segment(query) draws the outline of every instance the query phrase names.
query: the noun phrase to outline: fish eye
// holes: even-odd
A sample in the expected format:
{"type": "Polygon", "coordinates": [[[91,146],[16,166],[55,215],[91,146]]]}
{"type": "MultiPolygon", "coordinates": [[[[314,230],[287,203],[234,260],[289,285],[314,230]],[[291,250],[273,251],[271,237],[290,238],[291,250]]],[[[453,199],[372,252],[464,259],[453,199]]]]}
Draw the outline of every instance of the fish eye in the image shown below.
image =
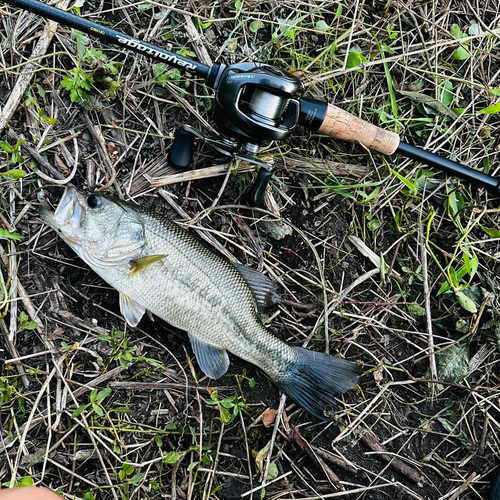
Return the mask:
{"type": "Polygon", "coordinates": [[[101,197],[94,195],[90,195],[87,199],[87,203],[88,207],[94,209],[94,208],[98,208],[102,203],[102,201],[101,197]]]}

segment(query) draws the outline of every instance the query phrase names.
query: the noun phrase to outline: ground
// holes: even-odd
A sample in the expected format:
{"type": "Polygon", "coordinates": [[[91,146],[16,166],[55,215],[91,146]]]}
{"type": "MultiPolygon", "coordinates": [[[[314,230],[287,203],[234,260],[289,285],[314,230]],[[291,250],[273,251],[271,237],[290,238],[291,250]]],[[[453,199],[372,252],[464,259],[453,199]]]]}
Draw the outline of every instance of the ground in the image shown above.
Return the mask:
{"type": "MultiPolygon", "coordinates": [[[[0,356],[0,483],[42,484],[68,499],[245,498],[304,499],[343,497],[362,499],[486,499],[499,461],[500,237],[498,196],[398,155],[388,156],[299,127],[287,140],[265,143],[260,155],[275,164],[264,212],[249,208],[246,199],[257,173],[242,161],[238,171],[206,144],[196,139],[193,163],[181,181],[165,160],[176,129],[186,123],[206,131],[214,124],[213,96],[200,79],[59,25],[45,51],[35,49],[47,23],[37,16],[4,4],[0,9],[2,66],[0,77],[2,277],[0,356]],[[123,199],[148,206],[199,235],[210,235],[233,259],[262,270],[278,284],[284,301],[263,318],[273,334],[290,344],[328,352],[358,363],[362,372],[358,388],[339,397],[337,411],[330,422],[320,421],[283,396],[258,368],[232,356],[228,374],[215,382],[203,376],[185,334],[156,318],[144,318],[137,328],[128,328],[119,310],[118,294],[81,261],[39,217],[37,194],[42,185],[56,204],[62,192],[57,177],[86,189],[101,189],[123,199]],[[219,164],[223,175],[197,179],[193,175],[219,164]]],[[[401,135],[405,141],[497,177],[499,173],[500,5],[494,0],[370,2],[274,1],[129,3],[105,0],[75,3],[74,13],[192,58],[207,57],[216,62],[262,61],[290,71],[303,81],[308,96],[325,99],[374,124],[401,135]]]]}

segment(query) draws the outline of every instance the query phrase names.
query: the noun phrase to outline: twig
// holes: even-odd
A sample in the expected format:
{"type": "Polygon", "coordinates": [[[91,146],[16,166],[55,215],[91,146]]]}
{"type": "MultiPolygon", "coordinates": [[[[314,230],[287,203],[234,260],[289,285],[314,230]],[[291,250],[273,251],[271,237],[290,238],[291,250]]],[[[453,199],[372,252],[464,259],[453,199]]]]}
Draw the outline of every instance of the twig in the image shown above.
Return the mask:
{"type": "Polygon", "coordinates": [[[262,483],[262,487],[265,487],[267,483],[267,478],[274,446],[279,426],[280,425],[285,407],[286,400],[286,396],[284,393],[281,397],[277,415],[276,416],[273,432],[269,445],[269,450],[266,459],[266,464],[263,473],[262,483]]]}
{"type": "MultiPolygon", "coordinates": [[[[429,284],[428,277],[427,251],[425,243],[423,224],[420,224],[419,229],[419,245],[420,249],[424,291],[425,306],[427,326],[428,340],[428,349],[430,357],[429,363],[430,361],[431,378],[437,381],[438,377],[435,355],[434,337],[433,334],[432,319],[429,284]]],[[[433,384],[432,389],[434,394],[435,387],[433,384]]]]}
{"type": "Polygon", "coordinates": [[[183,15],[185,22],[185,28],[190,40],[199,60],[204,64],[208,66],[212,66],[212,60],[207,50],[201,41],[201,35],[197,30],[194,24],[190,15],[184,14],[183,15]]]}
{"type": "Polygon", "coordinates": [[[290,425],[290,428],[286,435],[305,452],[309,457],[312,460],[318,464],[326,475],[331,483],[335,485],[339,490],[345,491],[344,485],[341,485],[340,479],[328,466],[323,460],[315,451],[311,446],[303,437],[298,430],[294,425],[290,425]]]}
{"type": "Polygon", "coordinates": [[[368,430],[362,433],[361,441],[369,448],[374,451],[381,452],[377,456],[396,470],[419,486],[423,486],[424,480],[424,476],[418,473],[411,467],[395,456],[388,454],[386,449],[372,432],[368,430]]]}
{"type": "MultiPolygon", "coordinates": [[[[183,172],[155,178],[151,178],[151,187],[155,188],[172,184],[207,178],[217,177],[218,176],[227,175],[228,169],[233,167],[231,163],[227,163],[225,164],[183,172]]],[[[252,164],[246,161],[240,161],[236,170],[239,173],[255,171],[255,165],[252,164]]]]}

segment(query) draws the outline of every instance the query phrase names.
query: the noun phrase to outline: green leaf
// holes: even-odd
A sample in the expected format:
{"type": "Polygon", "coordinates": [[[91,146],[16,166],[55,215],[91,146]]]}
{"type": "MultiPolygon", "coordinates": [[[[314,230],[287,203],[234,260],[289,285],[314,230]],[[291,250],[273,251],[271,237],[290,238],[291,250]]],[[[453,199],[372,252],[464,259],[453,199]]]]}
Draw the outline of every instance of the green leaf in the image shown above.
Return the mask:
{"type": "Polygon", "coordinates": [[[488,92],[493,95],[498,96],[500,96],[500,88],[496,88],[494,89],[489,89],[488,92]]]}
{"type": "Polygon", "coordinates": [[[71,34],[72,38],[76,40],[77,44],[77,49],[78,55],[80,59],[84,59],[85,55],[86,48],[85,47],[89,44],[89,40],[85,35],[85,34],[77,30],[73,29],[71,34]]]}
{"type": "Polygon", "coordinates": [[[276,462],[271,462],[268,471],[267,480],[272,480],[278,477],[279,473],[278,468],[276,462]]]}
{"type": "Polygon", "coordinates": [[[195,467],[199,465],[199,462],[191,462],[187,468],[188,473],[189,472],[195,468],[195,467]]]}
{"type": "Polygon", "coordinates": [[[30,477],[28,476],[26,476],[21,480],[20,485],[21,487],[32,486],[34,485],[33,479],[30,477]]]}
{"type": "Polygon", "coordinates": [[[463,38],[465,36],[463,32],[462,34],[460,27],[459,28],[458,24],[453,24],[450,29],[450,32],[453,37],[457,39],[463,38]]]}
{"type": "Polygon", "coordinates": [[[346,65],[347,68],[352,68],[356,67],[360,65],[364,62],[368,62],[368,61],[363,55],[359,46],[355,45],[351,49],[349,53],[346,65]]]}
{"type": "Polygon", "coordinates": [[[404,183],[407,188],[413,193],[417,191],[415,185],[403,176],[397,172],[390,168],[389,167],[390,172],[397,177],[400,181],[404,183]]]}
{"type": "Polygon", "coordinates": [[[96,414],[100,417],[104,416],[104,412],[102,408],[98,404],[94,403],[92,403],[92,407],[96,414]]]}
{"type": "Polygon", "coordinates": [[[455,291],[455,295],[458,301],[463,308],[469,312],[474,313],[478,312],[477,311],[477,307],[474,301],[466,295],[465,294],[464,292],[460,291],[455,291]]]}
{"type": "Polygon", "coordinates": [[[177,462],[183,455],[178,453],[175,453],[173,450],[163,457],[162,461],[163,463],[172,464],[177,462]]]}
{"type": "Polygon", "coordinates": [[[83,500],[94,500],[94,496],[92,492],[88,491],[90,492],[86,492],[83,497],[83,500]]]}
{"type": "Polygon", "coordinates": [[[413,304],[408,304],[407,306],[410,312],[413,316],[425,316],[426,314],[426,309],[415,303],[413,304]]]}
{"type": "Polygon", "coordinates": [[[413,101],[417,103],[425,104],[431,107],[441,114],[448,116],[455,119],[457,115],[447,107],[440,101],[432,97],[422,93],[418,92],[410,91],[398,90],[399,93],[408,97],[413,101]]]}
{"type": "MultiPolygon", "coordinates": [[[[438,380],[453,383],[457,383],[465,377],[468,371],[469,359],[469,348],[467,343],[462,342],[450,345],[444,350],[436,354],[436,363],[438,376],[438,380]]],[[[431,371],[427,370],[426,375],[431,371]]]]}
{"type": "Polygon", "coordinates": [[[453,55],[453,59],[462,61],[463,60],[467,60],[470,56],[470,54],[468,50],[461,46],[454,51],[453,55]]]}
{"type": "Polygon", "coordinates": [[[330,27],[324,20],[320,20],[316,23],[315,28],[316,30],[323,31],[327,31],[330,27]]]}
{"type": "Polygon", "coordinates": [[[478,111],[477,114],[492,114],[499,113],[500,111],[500,103],[497,103],[493,105],[478,111]]]}
{"type": "Polygon", "coordinates": [[[333,21],[336,21],[342,14],[342,12],[343,8],[341,3],[339,1],[338,3],[337,10],[333,21]]]}
{"type": "Polygon", "coordinates": [[[22,325],[22,330],[34,330],[38,328],[38,323],[34,321],[31,321],[27,322],[22,325]]]}
{"type": "Polygon", "coordinates": [[[111,388],[107,387],[99,392],[96,397],[96,401],[100,401],[104,399],[110,395],[112,391],[111,388]]]}
{"type": "Polygon", "coordinates": [[[230,422],[232,418],[231,415],[228,410],[221,406],[219,408],[221,421],[224,423],[228,423],[230,422]]]}
{"type": "Polygon", "coordinates": [[[265,27],[264,23],[260,20],[254,20],[254,21],[250,23],[249,29],[252,33],[256,33],[259,29],[261,29],[265,27]]]}
{"type": "Polygon", "coordinates": [[[146,473],[139,473],[130,478],[129,483],[132,484],[137,484],[144,478],[145,474],[146,473]]]}
{"type": "Polygon", "coordinates": [[[480,226],[482,230],[492,238],[500,238],[500,230],[499,230],[495,228],[487,228],[483,226],[480,226]]]}
{"type": "Polygon", "coordinates": [[[454,192],[450,194],[448,198],[448,206],[450,210],[451,215],[453,216],[457,214],[458,213],[458,209],[456,196],[454,192]]]}
{"type": "Polygon", "coordinates": [[[22,237],[19,233],[15,232],[10,232],[6,229],[4,228],[0,228],[0,240],[12,240],[21,241],[22,237]]]}
{"type": "Polygon", "coordinates": [[[23,178],[26,176],[26,172],[24,170],[20,169],[13,169],[6,172],[1,173],[2,176],[6,178],[14,179],[18,179],[23,178]]]}
{"type": "Polygon", "coordinates": [[[0,148],[4,150],[7,153],[11,153],[13,152],[13,148],[11,145],[4,141],[0,141],[0,148]]]}
{"type": "Polygon", "coordinates": [[[471,24],[468,30],[468,34],[471,36],[476,36],[484,33],[484,32],[478,23],[471,23],[471,24]]]}
{"type": "Polygon", "coordinates": [[[75,418],[78,416],[90,406],[90,403],[81,406],[74,411],[71,416],[71,418],[75,418]]]}
{"type": "Polygon", "coordinates": [[[440,417],[437,417],[437,419],[443,426],[446,430],[446,431],[452,435],[457,435],[461,432],[460,431],[457,425],[450,422],[444,418],[440,417]]]}
{"type": "Polygon", "coordinates": [[[440,99],[443,103],[446,106],[450,106],[452,102],[454,97],[453,90],[453,83],[449,80],[445,82],[444,87],[440,81],[440,99]]]}

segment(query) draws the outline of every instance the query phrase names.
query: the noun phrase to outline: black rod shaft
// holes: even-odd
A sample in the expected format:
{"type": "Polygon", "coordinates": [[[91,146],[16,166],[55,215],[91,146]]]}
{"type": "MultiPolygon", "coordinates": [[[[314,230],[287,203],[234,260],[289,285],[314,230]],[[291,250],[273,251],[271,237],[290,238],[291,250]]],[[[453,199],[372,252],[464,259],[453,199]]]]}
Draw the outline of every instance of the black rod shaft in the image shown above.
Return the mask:
{"type": "Polygon", "coordinates": [[[21,8],[28,11],[97,37],[147,56],[201,77],[206,78],[214,72],[215,68],[187,58],[119,32],[71,13],[45,4],[37,0],[4,0],[10,5],[21,8]]]}
{"type": "Polygon", "coordinates": [[[500,195],[500,179],[491,176],[460,164],[456,162],[446,159],[424,150],[410,145],[401,141],[394,154],[400,154],[407,157],[443,171],[448,174],[465,180],[476,186],[485,188],[493,194],[500,195]]]}

